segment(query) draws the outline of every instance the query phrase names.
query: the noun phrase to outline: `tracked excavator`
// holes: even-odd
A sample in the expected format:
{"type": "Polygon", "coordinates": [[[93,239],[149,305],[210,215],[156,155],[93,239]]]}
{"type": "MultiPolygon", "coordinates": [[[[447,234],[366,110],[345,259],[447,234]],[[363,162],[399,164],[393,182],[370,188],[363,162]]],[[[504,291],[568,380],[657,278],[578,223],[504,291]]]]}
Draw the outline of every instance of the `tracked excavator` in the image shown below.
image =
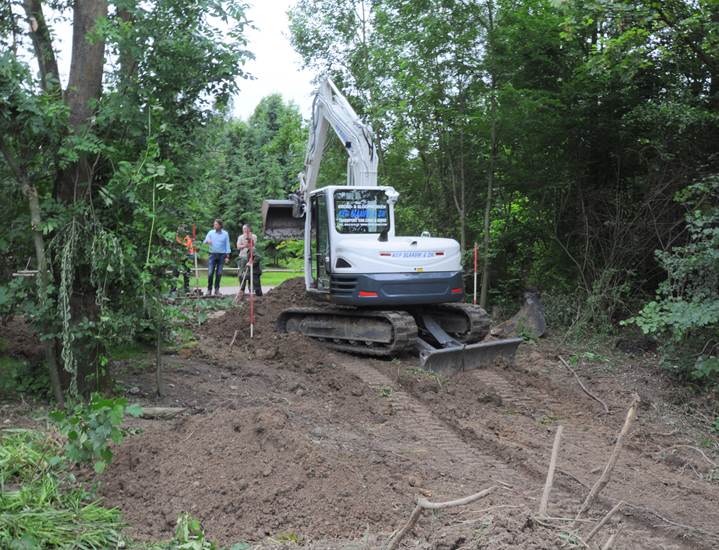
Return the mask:
{"type": "Polygon", "coordinates": [[[334,349],[371,356],[393,356],[417,350],[422,367],[446,375],[483,366],[498,359],[512,360],[521,338],[482,341],[490,330],[489,316],[481,307],[466,304],[459,243],[452,239],[431,237],[426,231],[420,236],[396,236],[395,206],[400,195],[394,188],[377,184],[377,153],[371,128],[362,122],[349,103],[330,79],[323,79],[314,100],[309,140],[299,190],[286,200],[266,200],[263,204],[263,223],[266,236],[275,240],[304,239],[304,274],[307,293],[318,300],[317,307],[288,308],[278,318],[278,330],[285,332],[297,332],[317,340],[334,349]],[[330,128],[335,132],[348,154],[347,179],[344,184],[317,188],[316,184],[330,128]]]}

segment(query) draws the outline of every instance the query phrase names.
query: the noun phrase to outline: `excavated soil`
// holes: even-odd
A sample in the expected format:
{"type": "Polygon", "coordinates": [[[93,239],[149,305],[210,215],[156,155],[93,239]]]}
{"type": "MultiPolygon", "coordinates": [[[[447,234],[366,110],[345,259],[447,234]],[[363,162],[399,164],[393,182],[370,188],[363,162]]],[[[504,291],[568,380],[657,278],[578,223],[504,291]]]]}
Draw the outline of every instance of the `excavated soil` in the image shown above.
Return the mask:
{"type": "Polygon", "coordinates": [[[426,514],[402,544],[404,548],[468,549],[553,548],[572,547],[619,499],[626,503],[590,545],[601,546],[610,534],[622,528],[613,548],[685,549],[719,547],[719,477],[717,443],[701,413],[707,405],[679,392],[658,373],[655,355],[612,353],[602,360],[581,361],[575,366],[584,383],[607,403],[610,413],[584,393],[556,355],[570,353],[551,340],[521,346],[515,366],[486,368],[443,379],[418,370],[413,356],[384,362],[333,352],[296,335],[277,334],[274,327],[278,313],[287,307],[314,304],[305,297],[301,280],[291,280],[256,301],[256,338],[249,339],[247,303],[215,315],[198,332],[199,345],[192,353],[166,357],[163,398],[153,398],[154,378],[150,369],[124,365],[116,373],[132,397],[147,405],[182,406],[187,411],[172,420],[133,420],[141,432],[119,445],[99,491],[123,512],[135,537],[146,540],[170,537],[178,514],[186,510],[200,519],[209,537],[221,542],[289,540],[304,548],[380,548],[408,517],[418,496],[440,501],[462,497],[494,485],[495,492],[474,504],[426,514]],[[611,480],[598,501],[573,530],[570,521],[608,459],[634,391],[642,398],[638,416],[611,480]],[[565,427],[547,521],[535,517],[557,425],[565,427]]]}

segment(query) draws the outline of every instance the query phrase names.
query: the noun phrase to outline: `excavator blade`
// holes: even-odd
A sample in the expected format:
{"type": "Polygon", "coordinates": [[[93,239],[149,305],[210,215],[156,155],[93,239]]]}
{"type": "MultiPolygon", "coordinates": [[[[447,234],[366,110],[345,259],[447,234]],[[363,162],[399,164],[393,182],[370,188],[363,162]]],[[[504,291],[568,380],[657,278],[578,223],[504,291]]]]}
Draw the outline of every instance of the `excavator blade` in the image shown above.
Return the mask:
{"type": "Polygon", "coordinates": [[[263,226],[265,235],[269,238],[275,240],[304,239],[304,217],[295,217],[293,210],[297,211],[297,205],[295,201],[291,200],[264,200],[262,207],[263,226]]]}
{"type": "Polygon", "coordinates": [[[461,371],[476,369],[491,365],[498,361],[513,363],[517,348],[523,340],[522,338],[510,338],[498,340],[481,342],[480,343],[436,349],[422,342],[419,353],[421,367],[441,375],[449,377],[461,371]]]}

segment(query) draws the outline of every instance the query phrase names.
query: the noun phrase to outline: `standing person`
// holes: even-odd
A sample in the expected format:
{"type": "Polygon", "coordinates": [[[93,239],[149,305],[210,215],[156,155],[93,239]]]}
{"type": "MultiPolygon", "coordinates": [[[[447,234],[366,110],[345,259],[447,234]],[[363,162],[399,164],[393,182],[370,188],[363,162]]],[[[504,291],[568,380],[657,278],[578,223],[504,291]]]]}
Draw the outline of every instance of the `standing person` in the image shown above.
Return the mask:
{"type": "Polygon", "coordinates": [[[253,254],[253,287],[257,296],[262,296],[261,282],[260,279],[261,272],[260,259],[256,249],[257,236],[253,234],[250,226],[246,223],[242,228],[242,234],[238,237],[236,245],[239,252],[239,258],[238,265],[239,269],[238,274],[241,286],[238,296],[241,300],[248,282],[249,272],[245,275],[245,270],[248,264],[250,255],[250,242],[252,242],[253,254]]]}
{"type": "MultiPolygon", "coordinates": [[[[183,246],[181,258],[179,262],[180,266],[173,269],[173,277],[177,278],[181,272],[183,279],[183,290],[185,294],[189,294],[190,290],[189,280],[190,281],[191,266],[194,261],[195,249],[193,239],[182,225],[178,227],[175,238],[176,242],[183,246]]],[[[176,292],[176,281],[174,281],[172,291],[176,292]]]]}
{"type": "Polygon", "coordinates": [[[225,260],[229,258],[230,250],[230,241],[228,233],[223,228],[223,222],[219,219],[215,219],[212,230],[207,233],[204,243],[210,245],[208,268],[208,281],[207,296],[211,295],[214,280],[214,293],[216,297],[220,294],[219,290],[223,267],[225,260]]]}

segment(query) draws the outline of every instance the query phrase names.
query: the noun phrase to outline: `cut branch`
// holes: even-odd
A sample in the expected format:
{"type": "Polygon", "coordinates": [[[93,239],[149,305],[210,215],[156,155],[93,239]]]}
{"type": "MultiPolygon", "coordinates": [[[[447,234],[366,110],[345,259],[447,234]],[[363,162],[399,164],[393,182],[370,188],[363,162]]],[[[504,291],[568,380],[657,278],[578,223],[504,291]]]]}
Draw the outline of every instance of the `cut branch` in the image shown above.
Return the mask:
{"type": "Polygon", "coordinates": [[[610,510],[590,532],[586,537],[585,542],[589,543],[591,540],[611,518],[619,509],[624,503],[623,501],[620,501],[610,510]]]}
{"type": "Polygon", "coordinates": [[[637,407],[640,400],[637,394],[635,394],[626,416],[625,422],[618,436],[613,450],[601,476],[594,485],[581,507],[575,518],[577,521],[585,511],[590,508],[596,498],[610,480],[612,473],[626,437],[636,416],[637,407]]]}
{"type": "Polygon", "coordinates": [[[561,438],[563,430],[563,426],[559,425],[556,432],[553,446],[549,467],[541,500],[538,513],[539,517],[546,517],[549,496],[553,483],[554,475],[561,438]]]}
{"type": "Polygon", "coordinates": [[[579,384],[582,390],[590,397],[596,401],[601,404],[604,409],[606,414],[609,414],[610,411],[606,403],[601,399],[588,390],[584,385],[581,380],[565,359],[559,354],[558,357],[564,366],[572,373],[579,384]]]}
{"type": "Polygon", "coordinates": [[[44,16],[41,0],[23,0],[23,7],[30,26],[30,36],[32,40],[34,52],[38,62],[40,76],[42,89],[46,92],[51,93],[61,93],[58,65],[52,45],[52,38],[44,16]]]}
{"type": "Polygon", "coordinates": [[[418,498],[416,506],[412,512],[408,521],[402,529],[394,535],[388,544],[386,550],[395,550],[401,541],[412,529],[418,521],[424,510],[435,510],[464,505],[469,504],[482,498],[488,495],[498,488],[493,486],[478,493],[459,499],[451,501],[436,503],[431,502],[423,498],[418,498]]]}

